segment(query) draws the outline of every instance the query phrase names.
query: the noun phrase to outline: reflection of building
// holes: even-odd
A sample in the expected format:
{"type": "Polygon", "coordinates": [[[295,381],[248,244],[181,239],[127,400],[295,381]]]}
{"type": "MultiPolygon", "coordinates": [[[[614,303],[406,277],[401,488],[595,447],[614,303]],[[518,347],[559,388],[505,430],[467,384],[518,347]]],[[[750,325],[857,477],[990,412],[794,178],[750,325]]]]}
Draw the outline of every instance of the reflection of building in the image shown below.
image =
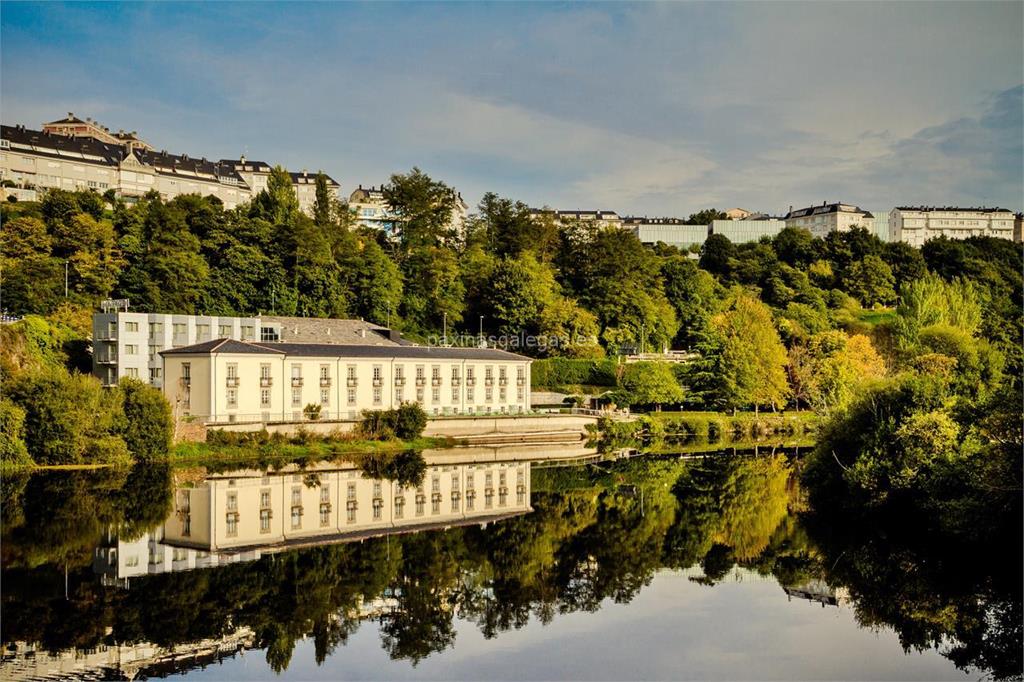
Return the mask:
{"type": "Polygon", "coordinates": [[[530,358],[496,349],[387,345],[351,345],[312,343],[256,343],[220,339],[162,351],[164,379],[163,392],[178,413],[191,415],[209,423],[296,421],[306,418],[306,406],[315,405],[320,419],[356,419],[365,410],[393,409],[405,402],[417,402],[430,414],[520,414],[530,410],[530,358]]]}
{"type": "MultiPolygon", "coordinates": [[[[420,486],[403,486],[386,479],[373,479],[355,467],[323,464],[306,469],[268,475],[261,471],[242,470],[209,476],[193,487],[178,487],[173,492],[173,511],[163,524],[137,540],[126,540],[109,533],[94,551],[93,568],[105,584],[129,587],[132,579],[154,574],[202,569],[256,560],[264,555],[305,546],[360,541],[370,537],[471,524],[485,524],[531,511],[530,461],[472,461],[495,456],[498,450],[468,450],[464,462],[460,454],[446,455],[442,463],[427,467],[420,486]]],[[[507,450],[514,457],[518,448],[507,450]]]]}
{"type": "Polygon", "coordinates": [[[380,326],[360,320],[349,320],[268,316],[243,317],[180,315],[119,311],[112,307],[93,316],[93,374],[109,385],[124,377],[140,378],[158,387],[162,386],[162,362],[158,353],[165,349],[185,346],[221,338],[249,341],[281,341],[331,344],[396,345],[402,343],[398,334],[380,326]]]}
{"type": "Polygon", "coordinates": [[[823,606],[839,606],[848,601],[848,595],[845,590],[832,588],[822,579],[810,579],[800,584],[792,586],[783,586],[783,589],[790,599],[796,598],[818,603],[823,606]]]}
{"type": "Polygon", "coordinates": [[[1014,216],[1011,211],[999,208],[918,207],[897,207],[890,213],[889,226],[892,241],[902,241],[919,248],[928,240],[939,237],[946,237],[950,239],[964,239],[974,236],[986,236],[1002,238],[1009,240],[1013,238],[1014,216]]]}
{"type": "Polygon", "coordinates": [[[350,541],[378,535],[489,521],[530,510],[529,462],[488,462],[429,466],[419,486],[404,486],[391,480],[370,478],[355,468],[266,476],[259,472],[240,472],[211,476],[194,488],[180,488],[174,491],[174,512],[163,525],[163,541],[168,545],[210,552],[227,551],[247,551],[274,552],[306,545],[350,541]]]}
{"type": "Polygon", "coordinates": [[[152,677],[163,677],[179,672],[210,664],[255,646],[255,634],[247,627],[240,627],[235,631],[217,639],[200,640],[164,647],[148,642],[114,645],[101,644],[89,649],[74,649],[51,653],[40,647],[20,642],[5,650],[0,668],[0,678],[6,681],[82,680],[145,679],[152,677]]]}
{"type": "Polygon", "coordinates": [[[823,238],[829,233],[837,231],[843,232],[848,231],[853,227],[873,228],[874,215],[855,206],[839,203],[831,203],[823,202],[823,204],[795,210],[791,208],[784,219],[787,227],[797,227],[809,230],[813,236],[823,238]]]}

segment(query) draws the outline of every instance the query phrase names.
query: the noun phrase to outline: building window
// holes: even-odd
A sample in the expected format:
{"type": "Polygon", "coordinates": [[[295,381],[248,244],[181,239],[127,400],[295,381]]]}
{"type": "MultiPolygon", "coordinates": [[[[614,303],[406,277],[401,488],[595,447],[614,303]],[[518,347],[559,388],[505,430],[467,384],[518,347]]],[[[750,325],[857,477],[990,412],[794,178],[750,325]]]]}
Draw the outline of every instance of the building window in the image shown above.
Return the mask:
{"type": "Polygon", "coordinates": [[[440,395],[441,391],[439,387],[432,388],[432,402],[436,404],[440,402],[441,399],[440,395]]]}
{"type": "Polygon", "coordinates": [[[125,369],[125,376],[132,378],[138,378],[139,374],[138,368],[130,367],[125,369]]]}
{"type": "Polygon", "coordinates": [[[517,401],[522,403],[525,399],[525,389],[521,387],[517,389],[517,401]]]}
{"type": "Polygon", "coordinates": [[[404,389],[400,387],[395,389],[395,397],[396,401],[400,404],[404,401],[404,389]]]}
{"type": "Polygon", "coordinates": [[[405,496],[397,496],[394,500],[394,515],[395,519],[402,519],[404,515],[405,496]]]}
{"type": "Polygon", "coordinates": [[[271,327],[261,327],[260,334],[260,340],[264,342],[276,342],[280,340],[280,336],[277,328],[271,327]]]}
{"type": "Polygon", "coordinates": [[[232,537],[237,536],[238,515],[237,513],[229,512],[226,516],[226,533],[228,537],[232,537]]]}
{"type": "Polygon", "coordinates": [[[373,405],[378,406],[382,404],[382,389],[378,387],[373,387],[373,405]]]}
{"type": "Polygon", "coordinates": [[[218,333],[219,337],[224,338],[228,338],[232,336],[233,330],[231,325],[227,325],[221,324],[218,328],[218,333]]]}
{"type": "Polygon", "coordinates": [[[488,386],[489,387],[485,387],[485,402],[489,403],[493,402],[493,388],[488,386]]]}
{"type": "Polygon", "coordinates": [[[320,404],[324,406],[329,406],[329,400],[330,390],[325,388],[320,390],[320,404]]]}
{"type": "Polygon", "coordinates": [[[451,395],[451,400],[454,404],[455,403],[459,402],[459,389],[457,388],[452,388],[451,395]]]}
{"type": "Polygon", "coordinates": [[[466,401],[472,403],[475,399],[474,394],[475,396],[475,391],[473,387],[467,387],[466,392],[466,401]]]}
{"type": "Polygon", "coordinates": [[[499,402],[507,402],[507,389],[502,385],[499,389],[499,402]]]}
{"type": "Polygon", "coordinates": [[[261,509],[260,514],[260,533],[269,533],[270,531],[271,510],[267,509],[261,509]]]}
{"type": "Polygon", "coordinates": [[[151,323],[149,329],[150,327],[150,334],[149,332],[150,339],[156,339],[163,335],[163,323],[151,323]]]}
{"type": "Polygon", "coordinates": [[[291,403],[293,407],[301,407],[302,397],[302,392],[301,388],[292,388],[292,398],[291,403]]]}
{"type": "Polygon", "coordinates": [[[320,526],[325,527],[329,526],[330,522],[330,513],[331,507],[329,503],[321,502],[319,509],[320,511],[320,526]]]}
{"type": "Polygon", "coordinates": [[[351,406],[356,404],[356,390],[351,388],[347,390],[347,403],[351,406]]]}
{"type": "Polygon", "coordinates": [[[183,323],[172,323],[172,331],[174,336],[177,337],[185,336],[187,332],[187,325],[183,323]]]}
{"type": "Polygon", "coordinates": [[[227,391],[227,408],[237,408],[237,389],[233,388],[229,388],[227,391]]]}
{"type": "Polygon", "coordinates": [[[138,355],[138,345],[134,344],[125,344],[125,355],[138,355]]]}
{"type": "Polygon", "coordinates": [[[271,406],[271,393],[270,389],[264,388],[260,390],[260,395],[261,407],[268,408],[271,406]]]}
{"type": "Polygon", "coordinates": [[[416,388],[416,401],[421,404],[424,402],[424,388],[416,388]]]}
{"type": "Polygon", "coordinates": [[[125,328],[126,332],[139,332],[139,322],[125,322],[125,328]]]}
{"type": "Polygon", "coordinates": [[[250,325],[241,325],[241,336],[242,340],[251,341],[255,339],[255,330],[254,326],[250,325]]]}
{"type": "Polygon", "coordinates": [[[161,378],[161,368],[150,368],[149,372],[151,380],[155,380],[161,378]]]}

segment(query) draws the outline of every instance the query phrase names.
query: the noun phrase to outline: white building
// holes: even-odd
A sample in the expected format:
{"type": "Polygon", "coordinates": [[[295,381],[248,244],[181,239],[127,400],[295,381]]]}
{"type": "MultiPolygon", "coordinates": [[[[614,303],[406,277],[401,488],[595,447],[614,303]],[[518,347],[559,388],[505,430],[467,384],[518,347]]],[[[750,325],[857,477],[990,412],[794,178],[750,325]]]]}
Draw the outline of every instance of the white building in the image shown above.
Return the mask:
{"type": "Polygon", "coordinates": [[[572,222],[593,223],[602,228],[613,227],[623,227],[623,220],[615,211],[601,210],[557,210],[544,208],[542,209],[530,209],[531,215],[536,219],[543,217],[552,217],[558,226],[572,222]]]}
{"type": "Polygon", "coordinates": [[[1014,214],[1009,210],[997,208],[925,207],[897,207],[890,213],[889,226],[891,241],[903,241],[918,248],[928,240],[942,236],[952,239],[964,239],[974,236],[988,236],[1013,240],[1014,222],[1014,214]]]}
{"type": "MultiPolygon", "coordinates": [[[[381,326],[359,320],[348,320],[267,316],[242,317],[158,314],[129,312],[115,309],[116,305],[107,305],[107,311],[93,315],[93,373],[106,385],[116,384],[123,377],[139,378],[157,387],[162,387],[162,362],[158,353],[164,350],[224,338],[245,341],[271,341],[312,342],[329,344],[398,345],[403,342],[398,334],[381,326]]],[[[127,308],[126,301],[116,302],[110,302],[127,308]]]]}
{"type": "MultiPolygon", "coordinates": [[[[50,189],[107,191],[114,190],[117,195],[128,200],[136,199],[155,189],[165,201],[184,194],[214,195],[229,209],[251,201],[266,185],[271,166],[262,162],[248,162],[244,159],[215,161],[157,151],[131,133],[108,134],[92,120],[82,121],[72,116],[72,120],[52,122],[42,132],[19,126],[0,126],[0,180],[11,182],[18,188],[40,192],[50,189]]],[[[311,214],[315,196],[315,173],[290,173],[301,211],[311,214]]],[[[341,186],[328,175],[328,182],[334,195],[338,195],[341,186]]]]}
{"type": "Polygon", "coordinates": [[[431,415],[516,414],[530,411],[530,358],[497,349],[435,347],[407,345],[347,345],[343,344],[251,342],[219,339],[159,352],[163,360],[163,392],[177,416],[190,416],[208,424],[289,422],[312,418],[307,410],[314,406],[320,420],[357,420],[364,410],[394,409],[405,402],[417,402],[431,415]]]}
{"type": "Polygon", "coordinates": [[[713,220],[708,230],[709,235],[718,234],[725,236],[733,243],[757,242],[763,237],[774,237],[786,226],[786,222],[780,219],[767,217],[761,218],[748,217],[744,219],[713,220]]]}
{"type": "Polygon", "coordinates": [[[708,225],[688,225],[683,219],[673,218],[653,218],[629,216],[622,219],[622,227],[631,232],[643,243],[647,245],[653,245],[659,242],[685,250],[694,245],[702,245],[708,236],[708,225]]]}
{"type": "Polygon", "coordinates": [[[797,227],[809,230],[813,236],[823,238],[831,232],[838,231],[842,232],[847,231],[854,227],[861,227],[871,230],[874,226],[873,222],[874,217],[871,213],[853,205],[823,202],[823,204],[795,210],[791,209],[784,218],[786,227],[797,227]]]}

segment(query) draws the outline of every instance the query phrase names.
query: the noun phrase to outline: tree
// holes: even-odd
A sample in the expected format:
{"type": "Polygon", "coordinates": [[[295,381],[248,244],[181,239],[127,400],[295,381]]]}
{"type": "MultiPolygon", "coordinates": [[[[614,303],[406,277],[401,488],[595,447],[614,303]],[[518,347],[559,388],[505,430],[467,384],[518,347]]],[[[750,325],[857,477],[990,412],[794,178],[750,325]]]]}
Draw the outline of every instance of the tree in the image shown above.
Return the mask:
{"type": "Polygon", "coordinates": [[[891,304],[896,299],[895,287],[895,279],[891,269],[880,257],[873,255],[868,255],[850,266],[844,280],[848,292],[859,299],[863,305],[867,306],[891,304]]]}
{"type": "Polygon", "coordinates": [[[4,219],[0,225],[0,285],[3,291],[3,307],[15,314],[44,313],[51,311],[57,305],[63,292],[63,269],[59,260],[51,256],[52,240],[44,223],[36,217],[23,216],[12,219],[4,219]]]}
{"type": "Polygon", "coordinates": [[[661,362],[637,362],[627,364],[621,380],[621,386],[631,405],[656,405],[659,412],[662,404],[667,403],[679,403],[683,401],[685,396],[682,388],[676,379],[669,364],[661,362]]]}
{"type": "Polygon", "coordinates": [[[351,313],[361,318],[381,324],[390,323],[391,327],[399,326],[398,310],[403,298],[404,285],[399,268],[376,242],[371,239],[362,238],[359,242],[361,249],[356,252],[350,273],[352,298],[351,313]]]}
{"type": "Polygon", "coordinates": [[[536,216],[527,205],[521,202],[503,198],[490,192],[485,194],[478,206],[479,216],[474,228],[475,235],[468,236],[469,240],[476,239],[482,243],[488,252],[498,256],[518,256],[526,251],[532,251],[540,261],[550,260],[558,243],[558,228],[551,214],[542,212],[536,216]]]}
{"type": "Polygon", "coordinates": [[[313,210],[313,217],[316,224],[321,227],[327,227],[333,223],[333,219],[335,204],[335,200],[330,189],[327,176],[322,172],[317,172],[315,190],[315,198],[313,210]]]}
{"type": "Polygon", "coordinates": [[[735,254],[735,248],[728,238],[720,234],[712,234],[705,241],[701,248],[699,264],[701,268],[720,277],[728,276],[730,269],[730,263],[735,254]]]}
{"type": "Polygon", "coordinates": [[[137,460],[150,461],[166,458],[172,441],[174,426],[170,405],[160,391],[137,380],[128,378],[120,380],[119,385],[123,400],[124,425],[121,434],[129,451],[137,460]]]}
{"type": "Polygon", "coordinates": [[[797,268],[805,268],[819,258],[821,241],[815,239],[808,229],[794,227],[785,227],[774,237],[772,245],[780,261],[797,268]]]}
{"type": "Polygon", "coordinates": [[[724,298],[725,292],[712,275],[697,266],[694,261],[684,256],[675,256],[665,259],[661,268],[666,297],[675,310],[679,328],[674,341],[680,347],[688,347],[695,343],[724,298]]]}
{"type": "Polygon", "coordinates": [[[251,216],[264,218],[274,225],[289,223],[299,214],[299,205],[290,173],[279,165],[272,169],[268,178],[266,189],[261,191],[254,199],[251,205],[251,216]]]}
{"type": "Polygon", "coordinates": [[[737,292],[728,310],[713,316],[710,327],[710,338],[703,350],[710,365],[710,379],[713,383],[712,394],[724,405],[731,408],[752,406],[756,409],[762,405],[781,406],[789,394],[785,370],[787,354],[772,320],[770,311],[764,304],[745,293],[737,292]]]}
{"type": "Polygon", "coordinates": [[[455,191],[442,182],[434,180],[415,166],[408,174],[392,174],[389,184],[383,187],[384,198],[399,225],[401,249],[401,255],[406,258],[414,248],[443,246],[449,244],[455,237],[454,217],[458,209],[459,198],[455,191]]]}
{"type": "Polygon", "coordinates": [[[715,220],[725,220],[729,218],[725,213],[713,208],[700,210],[690,215],[685,224],[694,225],[709,225],[715,220]]]}

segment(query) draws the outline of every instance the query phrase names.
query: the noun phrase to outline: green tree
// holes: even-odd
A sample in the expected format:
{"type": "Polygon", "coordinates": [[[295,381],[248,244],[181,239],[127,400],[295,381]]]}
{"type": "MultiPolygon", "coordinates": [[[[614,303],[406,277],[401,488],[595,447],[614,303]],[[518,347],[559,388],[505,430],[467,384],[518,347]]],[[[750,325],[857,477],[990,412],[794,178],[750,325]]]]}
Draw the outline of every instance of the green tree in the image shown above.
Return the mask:
{"type": "Polygon", "coordinates": [[[413,249],[449,245],[456,236],[453,219],[458,209],[460,199],[455,191],[442,182],[434,180],[415,166],[408,174],[392,174],[389,183],[383,187],[384,198],[398,224],[403,257],[408,256],[413,249]]]}
{"type": "Polygon", "coordinates": [[[728,238],[720,234],[711,234],[704,242],[701,248],[699,264],[702,269],[720,277],[725,277],[729,275],[731,262],[735,254],[735,247],[728,238]]]}
{"type": "Polygon", "coordinates": [[[315,189],[315,198],[313,210],[313,218],[315,223],[321,227],[326,227],[333,224],[334,220],[335,207],[336,201],[330,188],[327,177],[322,171],[317,173],[315,189]]]}
{"type": "Polygon", "coordinates": [[[137,460],[150,461],[166,458],[172,441],[174,426],[170,405],[160,391],[135,379],[121,379],[119,386],[123,399],[124,426],[121,434],[129,451],[137,460]]]}
{"type": "Polygon", "coordinates": [[[703,350],[710,367],[711,394],[724,405],[731,408],[750,406],[770,405],[774,408],[783,405],[789,394],[785,370],[787,355],[767,306],[745,293],[738,292],[727,310],[714,316],[711,321],[710,337],[703,350]]]}
{"type": "Polygon", "coordinates": [[[844,279],[847,291],[860,300],[863,305],[867,306],[891,304],[896,299],[895,287],[895,279],[891,269],[879,256],[869,255],[851,265],[844,279]]]}
{"type": "Polygon", "coordinates": [[[681,403],[684,399],[684,392],[677,380],[669,364],[661,362],[637,362],[627,364],[621,380],[622,391],[632,405],[655,405],[660,412],[662,404],[669,403],[681,403]]]}

